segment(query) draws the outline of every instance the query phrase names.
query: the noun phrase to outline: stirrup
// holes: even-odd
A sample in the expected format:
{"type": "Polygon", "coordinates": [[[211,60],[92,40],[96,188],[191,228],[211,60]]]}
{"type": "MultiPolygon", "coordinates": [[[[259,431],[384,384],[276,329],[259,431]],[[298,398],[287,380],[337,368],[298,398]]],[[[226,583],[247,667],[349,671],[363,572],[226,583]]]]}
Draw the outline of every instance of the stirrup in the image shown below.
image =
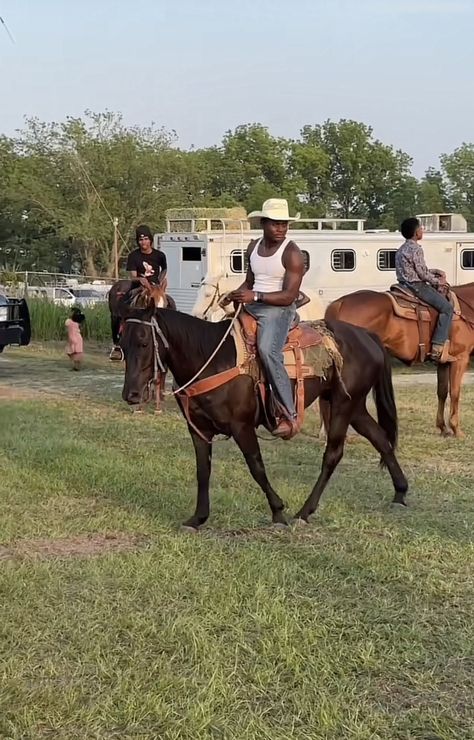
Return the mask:
{"type": "Polygon", "coordinates": [[[452,356],[449,352],[449,340],[443,345],[434,345],[438,348],[433,351],[433,346],[431,349],[430,356],[433,361],[442,364],[450,363],[456,361],[456,358],[452,356]]]}
{"type": "Polygon", "coordinates": [[[114,361],[122,362],[124,360],[124,356],[122,348],[119,346],[115,345],[109,354],[109,360],[114,361]]]}

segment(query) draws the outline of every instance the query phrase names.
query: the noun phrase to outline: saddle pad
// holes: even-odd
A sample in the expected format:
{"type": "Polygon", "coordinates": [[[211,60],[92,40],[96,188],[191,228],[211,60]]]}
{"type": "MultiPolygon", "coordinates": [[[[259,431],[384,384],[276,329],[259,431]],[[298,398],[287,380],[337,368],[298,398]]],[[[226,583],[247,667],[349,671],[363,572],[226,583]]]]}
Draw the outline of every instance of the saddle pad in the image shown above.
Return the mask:
{"type": "MultiPolygon", "coordinates": [[[[335,362],[338,369],[342,368],[342,358],[332,335],[325,326],[323,321],[317,322],[302,322],[298,327],[301,331],[300,335],[303,347],[297,342],[286,345],[283,352],[284,364],[290,378],[296,378],[296,359],[293,347],[302,354],[302,377],[324,377],[327,370],[335,362]]],[[[249,353],[249,349],[245,341],[243,332],[240,322],[236,322],[231,332],[236,348],[236,363],[238,367],[248,367],[248,373],[257,379],[263,378],[263,371],[257,357],[249,353]]]]}

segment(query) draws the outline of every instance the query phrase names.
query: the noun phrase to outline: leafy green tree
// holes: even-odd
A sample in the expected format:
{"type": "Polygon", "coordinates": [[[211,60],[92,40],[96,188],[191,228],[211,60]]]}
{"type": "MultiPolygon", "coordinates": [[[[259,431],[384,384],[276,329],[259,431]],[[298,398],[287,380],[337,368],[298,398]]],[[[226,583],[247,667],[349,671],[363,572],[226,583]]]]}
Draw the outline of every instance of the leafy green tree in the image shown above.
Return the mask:
{"type": "Polygon", "coordinates": [[[332,208],[342,217],[365,217],[371,226],[378,225],[391,210],[391,200],[410,173],[411,161],[409,156],[388,146],[373,138],[373,132],[371,127],[359,122],[343,119],[338,122],[327,121],[321,125],[303,127],[301,134],[303,143],[326,154],[325,164],[329,169],[328,178],[321,191],[325,203],[331,202],[332,208]]]}
{"type": "Polygon", "coordinates": [[[290,153],[290,144],[288,140],[272,136],[266,127],[259,124],[246,124],[226,133],[220,147],[213,147],[208,153],[212,165],[207,182],[207,188],[211,197],[221,199],[245,206],[248,211],[261,206],[262,201],[258,202],[259,197],[268,197],[295,193],[288,171],[288,161],[290,153]]]}
{"type": "Polygon", "coordinates": [[[28,120],[26,127],[17,143],[18,158],[15,173],[14,187],[17,197],[22,197],[27,216],[39,220],[65,242],[74,245],[80,255],[84,270],[92,276],[98,273],[112,274],[114,266],[113,243],[113,217],[118,217],[122,238],[119,244],[119,255],[128,250],[134,227],[145,220],[154,225],[167,206],[176,196],[176,168],[171,167],[171,159],[179,159],[179,152],[172,149],[173,137],[158,128],[125,128],[120,116],[111,113],[97,114],[89,113],[86,120],[71,118],[60,124],[46,124],[33,119],[28,120]]]}
{"type": "Polygon", "coordinates": [[[447,191],[450,199],[455,210],[464,214],[468,220],[470,228],[474,228],[474,144],[465,143],[451,154],[444,154],[440,157],[444,176],[447,182],[447,191]]]}
{"type": "Polygon", "coordinates": [[[429,168],[419,183],[418,187],[417,202],[417,213],[440,213],[451,210],[451,205],[447,191],[446,183],[441,172],[433,168],[429,168]]]}

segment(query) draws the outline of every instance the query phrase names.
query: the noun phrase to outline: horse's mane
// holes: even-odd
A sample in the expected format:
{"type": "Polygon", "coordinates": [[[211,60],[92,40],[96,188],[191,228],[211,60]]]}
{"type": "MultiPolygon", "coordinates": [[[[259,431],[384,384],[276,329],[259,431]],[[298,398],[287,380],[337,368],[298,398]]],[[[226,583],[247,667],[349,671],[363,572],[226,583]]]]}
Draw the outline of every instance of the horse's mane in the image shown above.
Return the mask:
{"type": "MultiPolygon", "coordinates": [[[[209,322],[187,314],[169,309],[156,309],[155,316],[166,337],[171,337],[192,356],[204,362],[211,356],[229,327],[230,320],[224,320],[220,322],[209,322]]],[[[232,361],[233,343],[226,341],[219,352],[219,359],[232,361]]]]}

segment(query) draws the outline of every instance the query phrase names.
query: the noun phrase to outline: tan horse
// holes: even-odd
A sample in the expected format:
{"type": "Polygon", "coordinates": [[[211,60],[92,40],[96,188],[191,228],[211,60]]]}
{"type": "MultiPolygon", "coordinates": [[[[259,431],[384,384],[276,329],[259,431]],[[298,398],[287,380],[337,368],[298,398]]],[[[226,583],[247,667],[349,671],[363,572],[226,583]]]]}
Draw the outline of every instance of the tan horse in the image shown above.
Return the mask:
{"type": "MultiPolygon", "coordinates": [[[[400,317],[395,314],[391,297],[385,293],[370,291],[359,291],[344,296],[330,304],[326,309],[325,318],[341,320],[367,329],[377,334],[391,354],[408,365],[415,363],[420,360],[420,346],[426,339],[420,336],[420,321],[400,317]]],[[[443,436],[448,436],[452,433],[457,437],[464,436],[460,428],[459,413],[459,405],[462,380],[468,366],[471,353],[474,351],[474,283],[463,285],[450,288],[458,299],[461,315],[454,316],[450,337],[450,352],[457,360],[449,364],[438,365],[438,406],[436,424],[443,436]],[[449,427],[445,420],[445,406],[449,390],[450,398],[449,427]]],[[[430,322],[425,322],[428,344],[432,334],[437,316],[437,312],[430,308],[430,322]]]]}

